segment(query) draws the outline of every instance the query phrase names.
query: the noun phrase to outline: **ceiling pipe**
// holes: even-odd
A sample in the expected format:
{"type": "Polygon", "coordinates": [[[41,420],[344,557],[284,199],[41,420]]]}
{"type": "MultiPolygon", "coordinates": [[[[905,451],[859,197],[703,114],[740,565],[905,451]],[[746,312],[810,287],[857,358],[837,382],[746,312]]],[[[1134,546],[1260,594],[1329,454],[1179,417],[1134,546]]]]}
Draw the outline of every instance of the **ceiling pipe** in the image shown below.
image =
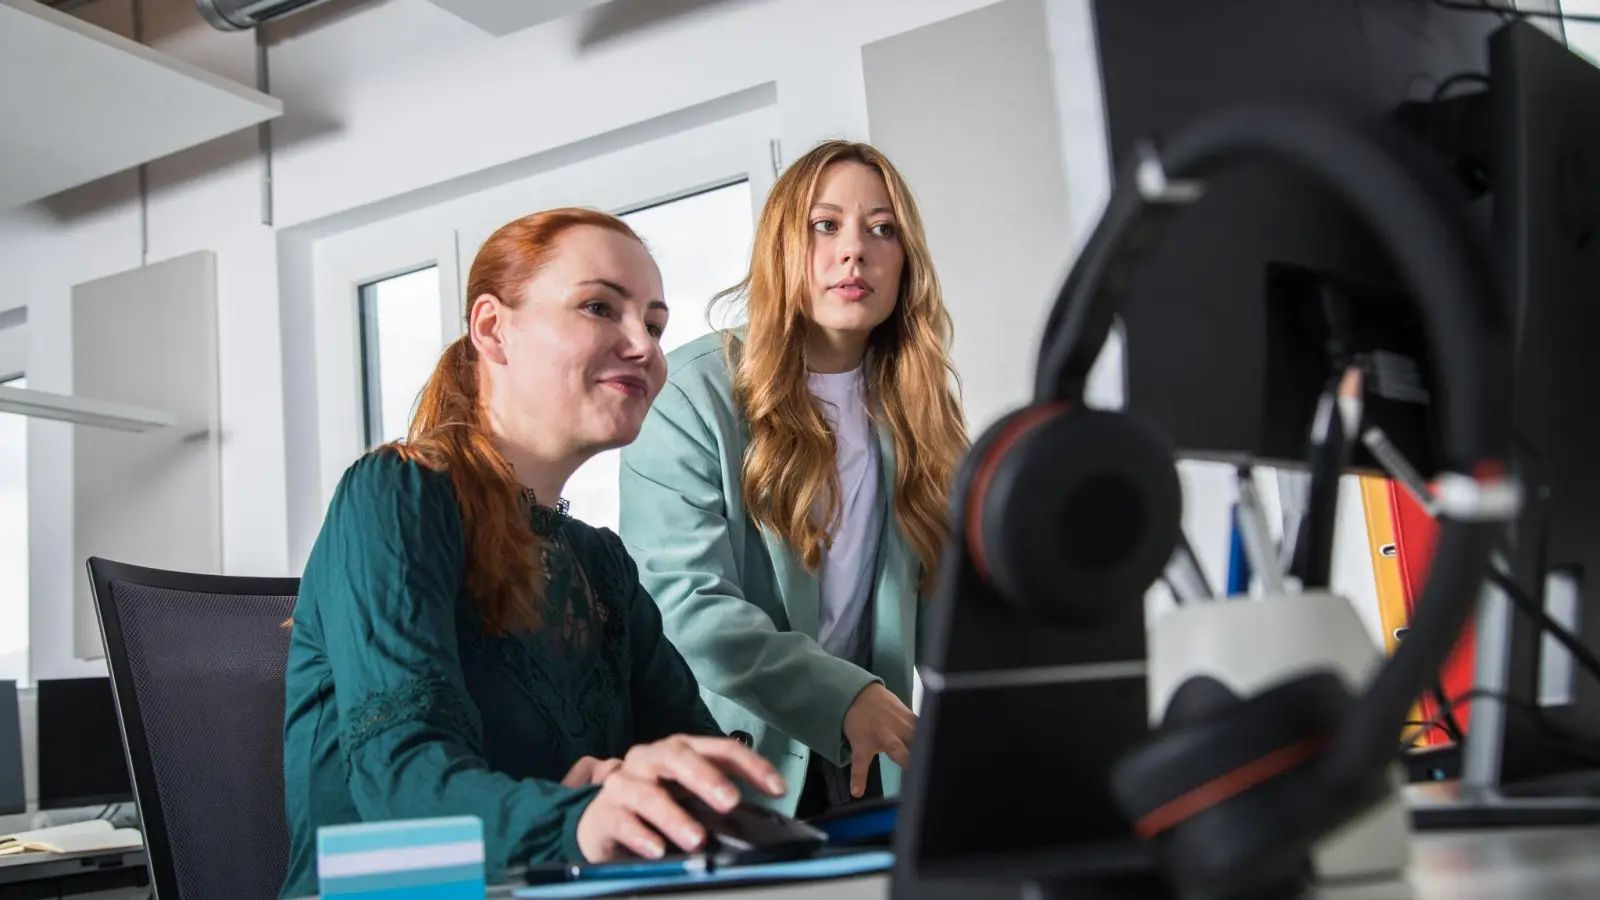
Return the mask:
{"type": "Polygon", "coordinates": [[[328,0],[195,0],[196,6],[203,18],[212,26],[222,31],[238,31],[249,30],[267,22],[274,21],[323,3],[328,0]]]}

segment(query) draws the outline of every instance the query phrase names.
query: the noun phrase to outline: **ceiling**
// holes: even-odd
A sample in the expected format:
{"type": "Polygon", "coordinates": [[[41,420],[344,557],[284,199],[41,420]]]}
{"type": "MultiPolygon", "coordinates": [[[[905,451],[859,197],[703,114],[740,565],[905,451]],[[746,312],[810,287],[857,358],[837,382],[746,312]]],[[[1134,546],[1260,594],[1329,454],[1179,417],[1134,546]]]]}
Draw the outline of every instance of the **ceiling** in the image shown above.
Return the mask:
{"type": "Polygon", "coordinates": [[[32,0],[0,0],[0,212],[23,205],[281,116],[284,107],[277,99],[169,56],[32,0]]]}

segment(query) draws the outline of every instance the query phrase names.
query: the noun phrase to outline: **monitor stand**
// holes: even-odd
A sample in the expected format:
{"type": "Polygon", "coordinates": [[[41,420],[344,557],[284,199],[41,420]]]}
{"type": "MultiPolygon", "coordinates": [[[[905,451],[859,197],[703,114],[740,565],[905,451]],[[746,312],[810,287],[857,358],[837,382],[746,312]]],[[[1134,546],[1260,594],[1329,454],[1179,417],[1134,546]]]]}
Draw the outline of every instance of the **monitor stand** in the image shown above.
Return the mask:
{"type": "Polygon", "coordinates": [[[1600,824],[1600,790],[1581,791],[1570,788],[1551,790],[1548,794],[1508,793],[1500,788],[1465,785],[1459,781],[1409,784],[1404,790],[1412,816],[1413,828],[1418,831],[1475,828],[1542,827],[1589,825],[1600,824]]]}

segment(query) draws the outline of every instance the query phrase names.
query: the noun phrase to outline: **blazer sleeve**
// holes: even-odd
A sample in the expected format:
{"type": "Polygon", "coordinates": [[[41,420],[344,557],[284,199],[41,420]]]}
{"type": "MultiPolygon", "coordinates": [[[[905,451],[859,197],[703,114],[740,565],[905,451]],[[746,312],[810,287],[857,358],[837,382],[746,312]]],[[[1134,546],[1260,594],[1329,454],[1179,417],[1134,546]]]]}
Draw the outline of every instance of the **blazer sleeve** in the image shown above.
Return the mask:
{"type": "Polygon", "coordinates": [[[446,478],[407,461],[370,458],[356,464],[335,497],[307,570],[321,594],[318,611],[339,714],[341,750],[348,756],[351,797],[364,822],[474,814],[485,824],[486,866],[492,874],[523,863],[580,859],[575,837],[577,822],[596,789],[568,789],[553,781],[514,778],[490,769],[482,754],[481,714],[465,685],[458,651],[456,607],[466,553],[457,503],[446,478]]]}
{"type": "Polygon", "coordinates": [[[638,439],[622,451],[620,533],[639,570],[640,580],[660,608],[666,635],[682,652],[702,687],[736,702],[766,722],[842,766],[850,758],[843,731],[844,714],[861,690],[881,679],[861,667],[828,654],[811,636],[777,628],[770,615],[745,598],[728,534],[727,505],[741,500],[724,496],[717,445],[711,431],[682,388],[670,381],[653,405],[638,439]]]}

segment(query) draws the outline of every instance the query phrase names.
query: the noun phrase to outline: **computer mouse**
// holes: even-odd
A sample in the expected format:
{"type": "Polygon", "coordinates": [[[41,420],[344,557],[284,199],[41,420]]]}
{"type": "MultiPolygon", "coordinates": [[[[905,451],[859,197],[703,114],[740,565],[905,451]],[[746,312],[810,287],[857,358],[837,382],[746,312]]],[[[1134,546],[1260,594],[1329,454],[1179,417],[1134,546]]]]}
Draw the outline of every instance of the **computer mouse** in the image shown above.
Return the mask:
{"type": "Polygon", "coordinates": [[[687,788],[673,783],[666,786],[672,799],[705,829],[706,839],[699,851],[727,862],[734,861],[743,863],[800,858],[811,854],[827,842],[827,835],[815,827],[754,803],[743,801],[727,813],[719,812],[687,788]]]}

